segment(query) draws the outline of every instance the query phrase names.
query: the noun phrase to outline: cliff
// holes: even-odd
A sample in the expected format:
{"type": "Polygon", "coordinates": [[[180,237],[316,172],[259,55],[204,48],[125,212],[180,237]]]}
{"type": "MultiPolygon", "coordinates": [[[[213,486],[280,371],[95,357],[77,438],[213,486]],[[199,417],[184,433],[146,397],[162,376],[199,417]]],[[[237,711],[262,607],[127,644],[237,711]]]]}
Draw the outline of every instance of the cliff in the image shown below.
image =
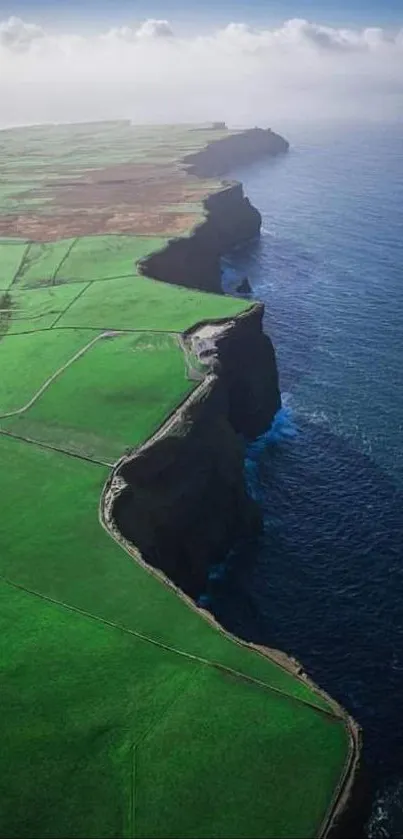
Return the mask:
{"type": "Polygon", "coordinates": [[[211,143],[199,152],[185,156],[184,161],[189,173],[202,177],[221,177],[233,169],[253,162],[267,155],[274,156],[288,151],[289,143],[282,137],[269,129],[256,128],[233,134],[211,143]]]}
{"type": "Polygon", "coordinates": [[[253,438],[267,428],[281,403],[273,346],[262,330],[263,307],[258,305],[233,321],[216,325],[199,325],[184,335],[183,344],[189,360],[205,366],[204,380],[193,394],[148,443],[118,466],[116,477],[122,489],[115,499],[111,516],[122,535],[136,546],[145,561],[161,570],[179,587],[194,598],[204,589],[210,565],[222,559],[236,539],[260,528],[260,512],[246,492],[243,475],[244,446],[242,437],[253,438]]]}
{"type": "Polygon", "coordinates": [[[221,293],[221,278],[220,257],[240,242],[259,236],[261,224],[261,215],[244,195],[242,184],[236,183],[224,187],[220,191],[209,196],[204,202],[205,221],[196,227],[190,237],[171,239],[166,248],[138,263],[138,270],[145,275],[166,282],[216,293],[221,293]]]}
{"type": "MultiPolygon", "coordinates": [[[[262,331],[263,306],[259,304],[234,320],[211,324],[199,324],[183,335],[182,347],[188,358],[188,367],[203,381],[196,391],[148,443],[130,457],[122,460],[115,474],[120,491],[114,495],[112,518],[121,534],[135,545],[149,564],[160,569],[185,592],[196,598],[204,587],[209,567],[223,557],[237,538],[260,527],[260,512],[246,493],[243,474],[244,438],[253,439],[268,428],[281,403],[274,350],[270,340],[262,331]]],[[[220,257],[242,241],[258,236],[262,217],[244,195],[242,183],[230,183],[204,200],[205,219],[188,237],[170,240],[167,247],[138,263],[139,272],[158,280],[217,293],[222,293],[220,257]]],[[[190,172],[205,177],[261,156],[287,150],[289,144],[273,132],[254,129],[212,142],[202,151],[183,160],[190,172]]]]}
{"type": "MultiPolygon", "coordinates": [[[[242,183],[228,183],[218,192],[211,194],[203,203],[205,221],[198,225],[189,237],[172,239],[165,249],[152,255],[138,264],[139,272],[159,280],[221,294],[220,257],[236,245],[260,235],[261,215],[244,195],[242,183]]],[[[288,151],[290,143],[270,130],[255,128],[243,132],[232,134],[210,143],[201,151],[184,157],[182,162],[189,173],[203,178],[220,177],[236,167],[251,163],[266,156],[274,156],[288,151]]]]}

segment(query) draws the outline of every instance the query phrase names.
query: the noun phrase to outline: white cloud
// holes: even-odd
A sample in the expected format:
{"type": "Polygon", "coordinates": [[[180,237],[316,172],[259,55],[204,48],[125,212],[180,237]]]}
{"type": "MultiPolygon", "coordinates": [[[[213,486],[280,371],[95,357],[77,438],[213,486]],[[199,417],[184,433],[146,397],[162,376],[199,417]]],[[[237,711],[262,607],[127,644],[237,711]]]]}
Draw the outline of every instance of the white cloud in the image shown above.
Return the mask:
{"type": "Polygon", "coordinates": [[[72,33],[51,34],[35,24],[13,17],[0,24],[0,119],[3,125],[33,122],[127,117],[139,122],[154,121],[225,119],[232,124],[257,123],[279,124],[283,119],[332,117],[393,118],[403,115],[403,31],[390,32],[374,27],[361,29],[335,28],[293,18],[277,28],[255,28],[235,22],[206,35],[177,36],[168,21],[151,19],[136,27],[129,25],[111,29],[99,35],[72,33]]]}
{"type": "Polygon", "coordinates": [[[31,23],[26,23],[21,19],[12,15],[8,20],[0,22],[0,47],[8,49],[18,50],[28,48],[32,42],[37,39],[45,36],[44,30],[40,27],[31,23]]]}
{"type": "Polygon", "coordinates": [[[142,24],[137,31],[136,34],[138,38],[160,38],[173,37],[173,31],[168,21],[164,20],[149,19],[142,24]]]}
{"type": "Polygon", "coordinates": [[[100,36],[101,41],[123,41],[131,43],[135,43],[142,40],[147,41],[151,41],[155,39],[173,38],[174,34],[173,29],[167,20],[152,19],[148,19],[141,24],[137,29],[129,26],[115,27],[100,36]]]}

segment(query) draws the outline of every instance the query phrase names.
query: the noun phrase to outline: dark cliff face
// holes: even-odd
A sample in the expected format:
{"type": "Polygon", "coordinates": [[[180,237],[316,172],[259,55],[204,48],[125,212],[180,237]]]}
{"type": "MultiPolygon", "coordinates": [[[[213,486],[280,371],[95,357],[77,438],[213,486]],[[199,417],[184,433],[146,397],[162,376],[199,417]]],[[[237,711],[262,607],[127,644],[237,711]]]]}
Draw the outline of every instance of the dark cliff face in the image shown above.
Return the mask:
{"type": "MultiPolygon", "coordinates": [[[[213,336],[211,341],[212,347],[208,353],[213,359],[210,367],[218,377],[224,380],[227,394],[226,410],[228,419],[234,431],[251,441],[268,429],[281,403],[278,375],[274,349],[271,340],[263,331],[262,325],[264,310],[263,304],[257,304],[233,321],[221,327],[210,327],[213,336]]],[[[206,340],[203,335],[203,325],[197,325],[184,334],[184,339],[191,352],[200,357],[206,356],[206,340]]]]}
{"type": "Polygon", "coordinates": [[[138,264],[138,270],[145,275],[163,281],[211,292],[221,293],[221,280],[220,257],[240,242],[259,236],[261,224],[261,216],[257,209],[253,207],[243,193],[242,184],[233,184],[210,196],[204,203],[206,214],[206,220],[196,228],[192,235],[187,238],[172,239],[166,248],[152,255],[138,264]]]}
{"type": "Polygon", "coordinates": [[[121,473],[128,485],[115,503],[113,515],[120,532],[139,549],[144,561],[158,569],[195,600],[205,586],[209,566],[222,559],[237,537],[259,525],[259,518],[255,507],[246,494],[243,478],[243,448],[226,416],[225,394],[216,382],[216,387],[206,392],[204,400],[186,411],[182,428],[174,430],[142,452],[140,456],[122,468],[121,473]]]}
{"type": "MultiPolygon", "coordinates": [[[[107,514],[123,537],[134,545],[148,564],[158,569],[194,599],[204,589],[209,567],[222,558],[238,538],[255,532],[261,526],[260,511],[246,493],[243,471],[245,438],[254,439],[269,427],[281,403],[274,350],[270,340],[262,331],[263,306],[257,305],[234,320],[195,326],[183,336],[184,349],[204,367],[205,377],[201,385],[155,436],[137,452],[122,461],[115,472],[115,479],[124,481],[124,488],[115,493],[107,514]]],[[[189,238],[171,240],[166,248],[142,261],[138,266],[141,273],[159,280],[211,292],[221,293],[220,257],[242,241],[258,236],[262,217],[244,196],[242,184],[226,184],[204,202],[206,217],[189,238]]],[[[287,142],[271,132],[254,129],[210,144],[204,151],[185,160],[195,174],[205,176],[216,175],[266,154],[275,154],[288,150],[287,142]]]]}
{"type": "MultiPolygon", "coordinates": [[[[184,591],[194,598],[204,589],[209,567],[223,558],[236,539],[256,532],[261,523],[259,511],[246,492],[243,475],[244,437],[254,438],[267,428],[281,403],[273,347],[261,328],[263,308],[258,305],[235,321],[220,327],[212,327],[210,372],[195,395],[185,404],[165,430],[133,457],[126,460],[118,469],[127,486],[116,500],[113,509],[113,517],[120,533],[137,547],[146,562],[160,569],[184,591]]],[[[202,327],[191,330],[184,340],[196,355],[198,343],[203,344],[202,327]]]]}
{"type": "Polygon", "coordinates": [[[250,163],[268,155],[275,155],[287,152],[290,144],[283,138],[269,129],[254,128],[238,134],[233,134],[211,143],[204,149],[199,152],[186,156],[183,162],[188,168],[189,173],[202,177],[221,177],[233,169],[250,163]]]}

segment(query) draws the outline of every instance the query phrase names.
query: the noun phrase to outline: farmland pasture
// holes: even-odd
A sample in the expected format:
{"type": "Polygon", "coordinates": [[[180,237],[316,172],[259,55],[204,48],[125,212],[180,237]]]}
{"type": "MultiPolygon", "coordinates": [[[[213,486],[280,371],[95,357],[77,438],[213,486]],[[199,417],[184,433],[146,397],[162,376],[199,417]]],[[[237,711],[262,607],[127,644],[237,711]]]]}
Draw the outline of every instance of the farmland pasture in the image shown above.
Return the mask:
{"type": "Polygon", "coordinates": [[[70,285],[46,287],[34,289],[20,289],[18,284],[13,285],[7,293],[9,303],[10,319],[7,330],[9,335],[31,332],[52,327],[58,319],[68,308],[79,295],[85,291],[88,283],[80,283],[70,285]]]}
{"type": "MultiPolygon", "coordinates": [[[[68,367],[40,396],[27,410],[1,423],[2,427],[20,436],[56,445],[66,451],[109,462],[117,461],[124,451],[142,444],[196,385],[187,378],[183,354],[174,336],[146,333],[112,336],[107,333],[96,337],[91,347],[68,367]]],[[[76,330],[68,330],[71,344],[77,341],[76,330]]],[[[69,345],[65,336],[61,343],[63,348],[69,345]]],[[[89,340],[87,336],[83,344],[89,340]]]]}
{"type": "Polygon", "coordinates": [[[200,292],[134,275],[115,279],[107,283],[94,281],[60,319],[59,326],[90,326],[102,329],[134,329],[179,332],[186,330],[200,320],[213,320],[235,316],[251,306],[244,300],[200,292]]]}
{"type": "Polygon", "coordinates": [[[55,276],[56,282],[65,282],[93,280],[106,280],[136,273],[136,262],[153,252],[162,249],[169,241],[165,238],[151,236],[147,237],[122,235],[84,237],[76,240],[67,257],[56,272],[55,276]]]}
{"type": "Polygon", "coordinates": [[[62,241],[39,243],[34,242],[29,245],[26,251],[25,256],[15,281],[19,287],[28,287],[33,288],[51,284],[60,265],[68,253],[74,243],[75,239],[68,239],[62,241]]]}
{"type": "Polygon", "coordinates": [[[40,330],[30,334],[6,335],[0,343],[0,415],[23,408],[26,403],[33,398],[46,381],[50,377],[84,346],[95,337],[91,330],[87,331],[83,330],[40,330]]]}
{"type": "Polygon", "coordinates": [[[27,248],[26,243],[15,243],[1,242],[0,240],[0,292],[8,290],[14,280],[27,248]]]}

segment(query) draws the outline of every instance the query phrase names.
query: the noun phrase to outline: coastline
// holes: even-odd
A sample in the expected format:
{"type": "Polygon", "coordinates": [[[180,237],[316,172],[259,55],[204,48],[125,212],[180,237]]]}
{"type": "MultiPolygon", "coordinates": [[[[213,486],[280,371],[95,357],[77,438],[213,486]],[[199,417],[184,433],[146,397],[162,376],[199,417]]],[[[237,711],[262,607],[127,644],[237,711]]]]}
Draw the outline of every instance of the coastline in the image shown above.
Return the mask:
{"type": "MultiPolygon", "coordinates": [[[[262,306],[224,296],[200,293],[139,276],[133,265],[165,242],[154,231],[183,231],[192,246],[192,228],[208,210],[209,181],[187,188],[185,173],[179,180],[171,164],[171,198],[200,196],[199,203],[165,207],[158,164],[153,177],[155,206],[148,180],[149,216],[141,206],[142,166],[100,168],[51,192],[56,203],[51,213],[24,214],[2,220],[31,240],[2,245],[7,288],[11,287],[10,326],[0,346],[4,368],[3,409],[14,409],[2,422],[0,441],[6,482],[2,562],[2,592],[7,630],[3,635],[6,683],[11,702],[5,708],[4,725],[10,733],[3,755],[7,810],[2,816],[3,835],[33,835],[76,835],[231,836],[316,836],[339,801],[352,767],[352,741],[343,711],[310,682],[297,663],[276,651],[254,648],[222,631],[193,601],[211,562],[223,556],[240,530],[260,527],[260,512],[245,491],[243,438],[252,439],[269,425],[280,402],[273,346],[262,330],[262,306]],[[78,209],[84,201],[93,237],[83,237],[78,209]],[[57,235],[71,225],[79,236],[73,243],[57,235]],[[130,540],[117,514],[120,505],[130,529],[130,540]],[[14,375],[18,350],[19,369],[28,372],[26,381],[14,375]],[[257,778],[266,783],[266,796],[257,795],[257,778]],[[19,808],[21,786],[26,790],[24,813],[19,808]],[[96,332],[104,337],[82,353],[96,332]],[[153,235],[140,238],[147,223],[153,235]],[[66,797],[66,778],[75,780],[66,797]],[[25,666],[15,669],[15,652],[25,666]],[[46,373],[50,387],[40,390],[46,373]],[[45,232],[51,243],[38,244],[45,232]],[[33,749],[31,731],[39,734],[33,749]],[[138,228],[126,231],[133,218],[138,228]]],[[[244,221],[260,218],[243,197],[242,187],[222,187],[228,211],[220,237],[214,229],[222,214],[210,212],[211,265],[217,266],[219,247],[245,232],[244,221]]],[[[188,147],[203,147],[206,139],[170,130],[177,162],[188,147]]],[[[93,154],[91,129],[70,129],[80,161],[93,154]]],[[[114,130],[121,158],[132,154],[132,131],[117,126],[114,130]]],[[[109,161],[110,138],[99,129],[99,160],[109,161]]],[[[200,281],[208,282],[207,263],[201,263],[200,281]]],[[[159,132],[144,132],[151,142],[160,142],[159,132]]],[[[35,189],[32,196],[40,202],[48,190],[35,189]]],[[[46,139],[51,150],[59,128],[46,139]]],[[[182,273],[185,285],[191,264],[182,273]]]]}
{"type": "MultiPolygon", "coordinates": [[[[176,595],[191,609],[196,611],[219,632],[239,646],[253,650],[291,674],[296,679],[306,684],[332,707],[335,715],[343,720],[349,736],[349,752],[344,771],[317,836],[321,839],[336,839],[346,836],[353,813],[356,819],[355,796],[361,770],[362,730],[358,723],[334,700],[310,678],[299,661],[279,650],[245,641],[226,630],[209,611],[196,605],[195,600],[180,587],[161,567],[155,567],[145,560],[135,544],[125,537],[117,525],[114,516],[115,503],[126,486],[121,470],[130,467],[157,443],[166,439],[174,427],[183,424],[187,410],[210,398],[213,385],[219,383],[224,371],[215,363],[216,357],[213,351],[211,364],[204,362],[203,378],[199,385],[173,412],[163,423],[153,436],[137,449],[121,458],[115,466],[103,490],[99,507],[99,521],[105,530],[146,572],[155,576],[164,585],[174,590],[176,595]]],[[[232,247],[250,238],[247,234],[242,238],[234,237],[230,244],[223,245],[223,240],[219,239],[221,247],[215,248],[213,260],[214,269],[213,276],[204,274],[205,287],[189,285],[175,275],[183,246],[186,242],[186,263],[193,258],[198,265],[200,252],[199,239],[206,245],[205,234],[209,237],[214,226],[215,205],[221,193],[217,191],[203,202],[205,218],[201,224],[197,224],[187,237],[178,237],[170,241],[167,246],[156,254],[152,254],[140,263],[141,273],[151,278],[222,294],[221,275],[217,273],[217,261],[232,247]],[[219,275],[219,290],[216,284],[219,275]]],[[[197,323],[183,335],[183,350],[186,350],[186,339],[206,327],[214,331],[218,327],[234,331],[241,320],[253,313],[263,314],[263,305],[255,302],[249,311],[233,317],[197,323]]],[[[259,211],[245,198],[242,184],[237,182],[222,182],[222,194],[236,196],[235,201],[241,200],[250,211],[254,220],[252,226],[258,221],[259,231],[261,219],[259,211]]],[[[267,430],[267,423],[265,427],[258,425],[249,434],[250,440],[267,430]]],[[[196,164],[191,171],[198,174],[196,164]]]]}

